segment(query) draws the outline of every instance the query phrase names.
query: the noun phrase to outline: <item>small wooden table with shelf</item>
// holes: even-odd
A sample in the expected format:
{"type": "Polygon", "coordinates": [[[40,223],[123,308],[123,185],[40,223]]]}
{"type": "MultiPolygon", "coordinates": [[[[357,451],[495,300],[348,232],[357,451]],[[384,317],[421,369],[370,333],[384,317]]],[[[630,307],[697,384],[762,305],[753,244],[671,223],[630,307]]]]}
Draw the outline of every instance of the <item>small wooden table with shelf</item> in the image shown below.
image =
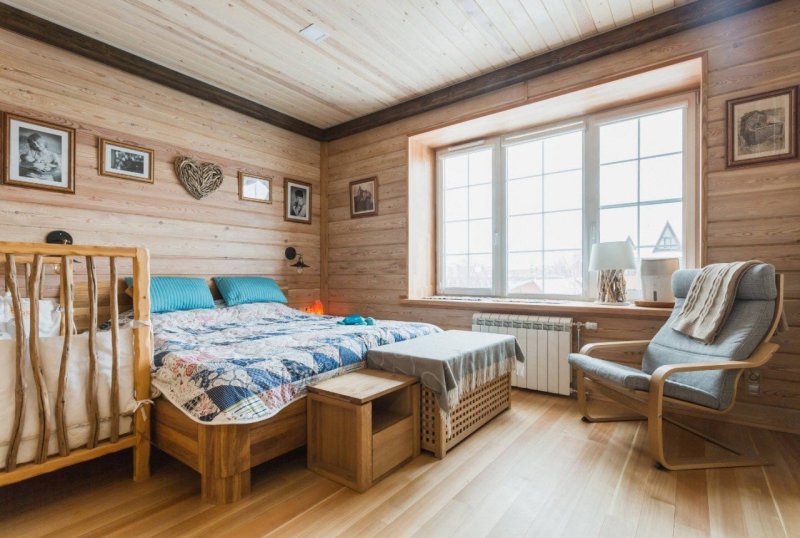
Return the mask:
{"type": "Polygon", "coordinates": [[[377,481],[399,466],[420,454],[420,386],[417,378],[375,370],[365,369],[330,379],[308,388],[307,406],[308,440],[307,464],[309,469],[360,492],[367,490],[377,481]]]}

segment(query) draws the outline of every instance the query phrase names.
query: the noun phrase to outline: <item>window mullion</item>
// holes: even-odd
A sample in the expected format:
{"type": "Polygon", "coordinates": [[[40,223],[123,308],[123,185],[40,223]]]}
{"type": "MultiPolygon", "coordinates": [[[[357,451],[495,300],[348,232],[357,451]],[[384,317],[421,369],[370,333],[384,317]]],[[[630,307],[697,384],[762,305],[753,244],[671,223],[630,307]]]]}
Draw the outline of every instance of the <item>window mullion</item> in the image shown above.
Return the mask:
{"type": "Polygon", "coordinates": [[[584,155],[584,208],[583,213],[584,217],[583,258],[583,294],[585,299],[591,297],[596,293],[594,280],[590,278],[589,269],[589,258],[591,250],[593,244],[599,241],[599,206],[600,202],[599,195],[600,184],[599,177],[600,173],[599,162],[599,128],[595,122],[589,122],[585,132],[584,155]]]}
{"type": "Polygon", "coordinates": [[[437,263],[436,272],[436,286],[435,293],[439,294],[443,292],[446,282],[446,269],[445,258],[446,248],[444,238],[444,189],[443,166],[443,160],[442,156],[437,154],[436,159],[436,199],[435,201],[437,214],[436,223],[436,259],[437,263]]]}
{"type": "Polygon", "coordinates": [[[493,190],[493,236],[492,240],[493,250],[493,294],[504,297],[508,294],[507,275],[507,247],[506,230],[507,226],[506,181],[506,164],[505,151],[501,144],[500,137],[495,142],[493,148],[493,176],[492,180],[493,190]]]}

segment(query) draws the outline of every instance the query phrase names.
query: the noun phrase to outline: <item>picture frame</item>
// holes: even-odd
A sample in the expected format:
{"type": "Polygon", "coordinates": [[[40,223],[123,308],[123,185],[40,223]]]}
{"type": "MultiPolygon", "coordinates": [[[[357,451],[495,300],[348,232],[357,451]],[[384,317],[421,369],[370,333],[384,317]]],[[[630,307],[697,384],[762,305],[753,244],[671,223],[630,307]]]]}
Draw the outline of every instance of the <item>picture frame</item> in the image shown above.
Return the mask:
{"type": "Polygon", "coordinates": [[[75,194],[75,129],[9,113],[4,114],[4,149],[3,184],[75,194]]]}
{"type": "Polygon", "coordinates": [[[100,175],[154,184],[154,150],[130,144],[100,138],[98,146],[98,171],[100,175]]]}
{"type": "Polygon", "coordinates": [[[378,180],[377,176],[373,176],[367,178],[351,181],[349,185],[350,211],[351,218],[356,218],[369,217],[378,215],[378,180]]]}
{"type": "Polygon", "coordinates": [[[240,171],[238,172],[239,192],[239,199],[245,201],[250,201],[268,204],[272,204],[272,191],[271,186],[272,178],[270,177],[251,174],[240,171]]]}
{"type": "Polygon", "coordinates": [[[302,181],[288,178],[284,178],[284,198],[285,202],[284,217],[285,221],[311,224],[312,218],[312,184],[302,181]]]}
{"type": "Polygon", "coordinates": [[[728,167],[759,164],[788,159],[797,158],[797,87],[791,87],[726,101],[726,124],[727,130],[726,153],[726,162],[728,167]]]}

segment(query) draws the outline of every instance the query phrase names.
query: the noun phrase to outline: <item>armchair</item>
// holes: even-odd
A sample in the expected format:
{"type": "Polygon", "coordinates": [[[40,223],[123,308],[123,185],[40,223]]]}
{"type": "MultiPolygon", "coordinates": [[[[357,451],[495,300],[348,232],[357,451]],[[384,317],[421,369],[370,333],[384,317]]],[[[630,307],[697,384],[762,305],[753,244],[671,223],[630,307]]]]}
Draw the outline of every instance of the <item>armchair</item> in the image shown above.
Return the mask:
{"type": "Polygon", "coordinates": [[[691,283],[700,270],[681,270],[673,275],[673,292],[677,300],[672,315],[652,340],[590,344],[570,356],[569,361],[576,373],[576,385],[579,407],[585,421],[647,420],[650,452],[659,467],[675,470],[764,465],[764,459],[742,455],[734,449],[702,432],[682,424],[664,415],[665,410],[688,410],[716,415],[728,413],[734,404],[738,379],[745,369],[760,367],[770,360],[780,346],[770,341],[780,322],[783,310],[783,275],[776,275],[773,265],[760,264],[753,267],[742,277],[730,315],[712,344],[706,344],[692,339],[672,329],[669,325],[681,310],[691,283]],[[733,455],[717,458],[686,458],[667,460],[664,449],[664,421],[669,422],[729,451],[733,455]],[[627,413],[598,416],[589,411],[589,395],[593,392],[603,395],[633,411],[627,413]],[[632,353],[642,352],[641,370],[598,358],[597,354],[608,351],[632,353]]]}

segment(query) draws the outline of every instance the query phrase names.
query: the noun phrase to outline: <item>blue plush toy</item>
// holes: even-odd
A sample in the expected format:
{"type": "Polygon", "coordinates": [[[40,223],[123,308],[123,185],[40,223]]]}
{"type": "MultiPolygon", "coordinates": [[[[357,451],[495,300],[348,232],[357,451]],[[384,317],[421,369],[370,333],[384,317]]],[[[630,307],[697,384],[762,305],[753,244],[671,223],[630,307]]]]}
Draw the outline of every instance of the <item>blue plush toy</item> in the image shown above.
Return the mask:
{"type": "Polygon", "coordinates": [[[375,320],[371,317],[365,318],[359,315],[351,315],[342,319],[338,324],[345,325],[368,325],[370,326],[375,325],[375,320]]]}

